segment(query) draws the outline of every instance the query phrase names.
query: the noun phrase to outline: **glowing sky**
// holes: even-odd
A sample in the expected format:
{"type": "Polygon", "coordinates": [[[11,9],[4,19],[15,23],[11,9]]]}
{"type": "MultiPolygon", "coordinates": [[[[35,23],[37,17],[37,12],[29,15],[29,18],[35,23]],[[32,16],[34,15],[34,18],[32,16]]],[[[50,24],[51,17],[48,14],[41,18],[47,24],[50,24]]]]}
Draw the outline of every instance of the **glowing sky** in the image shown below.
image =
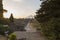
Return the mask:
{"type": "Polygon", "coordinates": [[[7,9],[9,11],[3,15],[5,16],[3,17],[9,18],[11,13],[13,13],[14,18],[23,18],[27,17],[31,15],[35,15],[36,9],[37,11],[40,7],[40,3],[41,4],[40,0],[3,0],[3,5],[4,9],[7,9]]]}

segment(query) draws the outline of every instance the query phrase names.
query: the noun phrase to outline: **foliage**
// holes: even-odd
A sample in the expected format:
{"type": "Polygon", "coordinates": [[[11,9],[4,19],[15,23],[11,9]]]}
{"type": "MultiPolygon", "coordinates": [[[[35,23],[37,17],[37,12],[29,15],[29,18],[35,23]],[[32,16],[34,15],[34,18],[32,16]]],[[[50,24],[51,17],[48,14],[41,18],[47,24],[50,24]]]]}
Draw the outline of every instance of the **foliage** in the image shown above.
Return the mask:
{"type": "Polygon", "coordinates": [[[5,9],[3,9],[3,12],[7,12],[7,10],[5,9]]]}
{"type": "Polygon", "coordinates": [[[43,1],[41,5],[41,8],[35,13],[37,14],[35,18],[39,21],[41,25],[41,29],[42,31],[49,40],[60,40],[60,1],[58,0],[46,0],[48,1],[43,1]]]}
{"type": "Polygon", "coordinates": [[[10,31],[9,27],[5,27],[2,25],[8,25],[10,22],[10,20],[3,18],[3,12],[7,12],[7,10],[3,9],[3,7],[2,0],[0,0],[0,34],[4,35],[4,33],[6,30],[10,31]]]}
{"type": "Polygon", "coordinates": [[[0,24],[1,24],[5,25],[10,23],[10,20],[9,19],[1,18],[0,19],[0,24]]]}
{"type": "Polygon", "coordinates": [[[38,32],[41,28],[40,23],[35,19],[31,21],[30,24],[32,27],[33,28],[35,28],[38,32]]]}
{"type": "Polygon", "coordinates": [[[0,34],[4,34],[4,31],[3,26],[4,25],[0,24],[0,34]]]}
{"type": "Polygon", "coordinates": [[[5,35],[5,32],[8,31],[9,31],[8,34],[12,33],[11,32],[10,28],[7,26],[8,27],[4,27],[1,23],[0,26],[0,33],[1,35],[5,35]]]}
{"type": "Polygon", "coordinates": [[[16,35],[14,34],[12,34],[9,36],[9,40],[16,40],[16,35]]]}
{"type": "Polygon", "coordinates": [[[10,22],[14,22],[13,14],[11,14],[10,19],[9,17],[10,22]]]}
{"type": "Polygon", "coordinates": [[[0,0],[0,18],[3,18],[3,9],[2,0],[0,0]]]}

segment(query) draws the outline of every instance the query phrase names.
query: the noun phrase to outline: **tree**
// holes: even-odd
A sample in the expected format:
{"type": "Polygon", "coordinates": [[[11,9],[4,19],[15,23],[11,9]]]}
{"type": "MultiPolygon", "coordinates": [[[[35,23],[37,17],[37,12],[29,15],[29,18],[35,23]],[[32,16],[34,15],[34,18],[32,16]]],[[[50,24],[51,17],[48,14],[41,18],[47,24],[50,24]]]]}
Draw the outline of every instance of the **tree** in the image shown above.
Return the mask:
{"type": "Polygon", "coordinates": [[[10,19],[9,17],[10,22],[14,22],[13,14],[11,14],[10,19]]]}
{"type": "Polygon", "coordinates": [[[2,0],[0,0],[0,24],[4,24],[3,12],[7,12],[7,10],[3,9],[3,7],[2,0]]]}
{"type": "Polygon", "coordinates": [[[60,29],[59,31],[60,25],[59,26],[60,22],[60,0],[47,0],[42,2],[41,7],[36,13],[37,14],[35,18],[40,22],[42,31],[45,35],[46,36],[47,36],[49,40],[60,40],[60,29]]]}
{"type": "Polygon", "coordinates": [[[9,31],[8,34],[11,34],[11,30],[10,30],[9,26],[8,26],[1,24],[0,25],[0,35],[5,35],[5,32],[8,31],[9,31]]]}
{"type": "Polygon", "coordinates": [[[3,9],[3,12],[7,12],[7,10],[5,9],[3,9]]]}
{"type": "Polygon", "coordinates": [[[3,7],[2,0],[0,0],[0,18],[3,18],[3,7]]]}

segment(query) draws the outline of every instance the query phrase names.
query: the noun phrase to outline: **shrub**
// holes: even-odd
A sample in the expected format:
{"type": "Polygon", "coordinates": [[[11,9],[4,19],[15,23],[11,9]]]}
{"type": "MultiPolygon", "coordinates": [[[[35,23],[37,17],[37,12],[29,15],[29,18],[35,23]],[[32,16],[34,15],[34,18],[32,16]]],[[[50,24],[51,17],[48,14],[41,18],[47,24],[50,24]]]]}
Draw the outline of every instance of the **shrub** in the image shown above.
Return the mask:
{"type": "Polygon", "coordinates": [[[16,40],[16,35],[14,34],[12,34],[9,36],[9,40],[16,40]]]}

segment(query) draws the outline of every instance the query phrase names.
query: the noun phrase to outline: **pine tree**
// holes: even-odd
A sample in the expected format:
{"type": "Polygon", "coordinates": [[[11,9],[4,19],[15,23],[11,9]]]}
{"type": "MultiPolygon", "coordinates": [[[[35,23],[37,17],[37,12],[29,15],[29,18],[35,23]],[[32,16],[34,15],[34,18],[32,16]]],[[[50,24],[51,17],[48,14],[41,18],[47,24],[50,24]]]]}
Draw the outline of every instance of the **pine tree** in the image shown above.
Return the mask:
{"type": "Polygon", "coordinates": [[[10,22],[14,22],[13,14],[11,14],[10,19],[9,17],[10,22]]]}

